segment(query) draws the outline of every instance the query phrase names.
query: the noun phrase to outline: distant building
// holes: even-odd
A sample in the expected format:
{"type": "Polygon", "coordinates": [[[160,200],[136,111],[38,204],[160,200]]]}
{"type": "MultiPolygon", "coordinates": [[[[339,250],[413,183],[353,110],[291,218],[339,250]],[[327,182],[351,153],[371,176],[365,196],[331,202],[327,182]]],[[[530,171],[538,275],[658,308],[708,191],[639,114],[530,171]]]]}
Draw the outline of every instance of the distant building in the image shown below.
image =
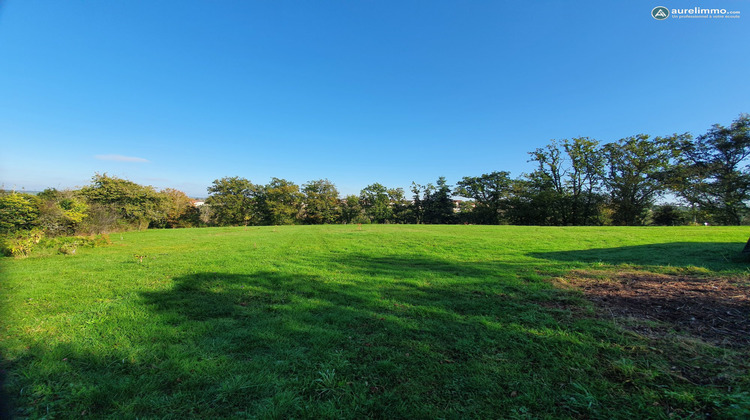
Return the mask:
{"type": "Polygon", "coordinates": [[[453,209],[454,213],[460,213],[460,212],[468,210],[467,207],[472,210],[476,205],[476,203],[472,200],[465,201],[463,200],[454,199],[453,201],[454,205],[453,209]]]}

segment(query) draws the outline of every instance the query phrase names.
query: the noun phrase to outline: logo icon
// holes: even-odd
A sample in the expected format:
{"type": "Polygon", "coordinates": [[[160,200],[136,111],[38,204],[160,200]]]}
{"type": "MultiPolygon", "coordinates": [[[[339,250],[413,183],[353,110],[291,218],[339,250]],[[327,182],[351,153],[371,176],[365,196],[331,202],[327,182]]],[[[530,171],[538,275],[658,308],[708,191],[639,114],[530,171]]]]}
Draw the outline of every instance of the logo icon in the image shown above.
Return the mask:
{"type": "Polygon", "coordinates": [[[659,20],[663,20],[668,18],[670,13],[669,11],[670,10],[665,7],[661,6],[658,6],[653,9],[652,8],[651,14],[653,18],[659,20]]]}

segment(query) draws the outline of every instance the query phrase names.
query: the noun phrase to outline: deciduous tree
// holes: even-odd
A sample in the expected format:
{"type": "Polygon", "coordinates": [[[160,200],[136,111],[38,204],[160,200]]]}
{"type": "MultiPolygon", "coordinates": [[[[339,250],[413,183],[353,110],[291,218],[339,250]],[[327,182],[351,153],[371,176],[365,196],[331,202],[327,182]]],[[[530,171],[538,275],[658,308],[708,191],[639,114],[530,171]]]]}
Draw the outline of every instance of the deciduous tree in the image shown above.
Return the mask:
{"type": "Polygon", "coordinates": [[[125,223],[139,228],[146,228],[152,220],[156,220],[163,216],[160,212],[160,206],[163,199],[151,186],[143,186],[128,180],[122,179],[104,174],[96,174],[92,179],[92,184],[81,189],[80,193],[90,203],[105,207],[116,213],[119,219],[125,223]]]}
{"type": "Polygon", "coordinates": [[[303,185],[304,201],[304,214],[303,219],[306,224],[326,224],[335,223],[341,216],[339,193],[334,184],[326,179],[322,179],[309,182],[303,185]]]}
{"type": "Polygon", "coordinates": [[[300,191],[299,186],[292,182],[284,179],[272,178],[270,183],[263,188],[262,200],[263,204],[262,208],[265,210],[265,219],[267,224],[276,225],[286,225],[295,224],[298,220],[302,207],[303,195],[300,191]]]}
{"type": "Polygon", "coordinates": [[[750,200],[750,168],[747,161],[750,156],[750,114],[741,114],[728,128],[717,124],[693,141],[689,136],[683,136],[682,146],[683,160],[672,178],[672,185],[676,192],[691,205],[696,205],[713,215],[715,221],[722,224],[739,225],[750,211],[748,204],[750,200]]]}
{"type": "Polygon", "coordinates": [[[472,223],[485,224],[500,224],[504,217],[504,212],[507,208],[509,198],[511,193],[512,183],[509,172],[505,171],[500,171],[482,175],[478,177],[465,177],[457,183],[455,194],[464,197],[473,199],[474,205],[470,212],[472,216],[470,218],[472,223]]]}
{"type": "Polygon", "coordinates": [[[668,185],[664,181],[666,175],[670,170],[678,151],[675,143],[676,137],[663,138],[659,137],[653,138],[644,134],[640,134],[605,145],[604,150],[607,167],[607,176],[603,179],[610,194],[611,204],[613,208],[613,223],[620,225],[642,225],[646,218],[648,209],[653,205],[654,199],[665,191],[668,185]]]}
{"type": "Polygon", "coordinates": [[[393,216],[393,211],[390,205],[390,197],[388,193],[388,189],[380,183],[374,183],[361,190],[359,200],[365,215],[372,223],[388,223],[392,222],[393,216]]]}
{"type": "Polygon", "coordinates": [[[536,189],[538,196],[533,198],[537,205],[544,205],[545,224],[560,225],[580,225],[597,224],[603,198],[599,192],[603,175],[604,158],[597,141],[583,136],[572,140],[564,139],[561,144],[554,140],[544,148],[539,148],[530,153],[532,161],[537,162],[538,166],[534,172],[527,176],[533,186],[532,190],[522,192],[527,196],[536,189]]]}
{"type": "Polygon", "coordinates": [[[341,202],[341,222],[346,224],[355,223],[366,223],[371,221],[365,215],[358,196],[354,195],[347,195],[341,202]]]}
{"type": "Polygon", "coordinates": [[[163,197],[162,204],[162,212],[164,216],[159,227],[167,227],[171,228],[180,227],[188,227],[195,226],[199,221],[199,210],[193,204],[193,200],[183,192],[172,188],[167,188],[160,191],[160,193],[163,197]]]}
{"type": "Polygon", "coordinates": [[[262,188],[255,185],[247,179],[238,177],[227,177],[215,180],[212,185],[208,189],[209,196],[206,201],[206,205],[210,206],[210,212],[214,223],[218,225],[247,225],[260,224],[262,220],[257,208],[257,200],[262,188]]]}

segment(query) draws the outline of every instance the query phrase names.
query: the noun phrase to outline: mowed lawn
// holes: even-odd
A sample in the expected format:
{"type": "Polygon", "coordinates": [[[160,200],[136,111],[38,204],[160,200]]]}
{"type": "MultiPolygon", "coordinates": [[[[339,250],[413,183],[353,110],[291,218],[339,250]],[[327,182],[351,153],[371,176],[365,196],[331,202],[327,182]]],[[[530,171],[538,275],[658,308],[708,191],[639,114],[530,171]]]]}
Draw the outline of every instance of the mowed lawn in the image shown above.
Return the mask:
{"type": "Polygon", "coordinates": [[[682,227],[670,228],[354,225],[158,230],[112,234],[109,247],[80,249],[74,254],[0,260],[0,349],[6,389],[18,418],[588,418],[730,418],[750,416],[750,380],[747,348],[706,343],[675,331],[661,338],[639,334],[604,313],[563,280],[572,273],[645,272],[746,282],[750,265],[738,256],[750,234],[748,227],[682,227]],[[711,381],[700,383],[680,372],[684,368],[701,369],[711,381]]]}

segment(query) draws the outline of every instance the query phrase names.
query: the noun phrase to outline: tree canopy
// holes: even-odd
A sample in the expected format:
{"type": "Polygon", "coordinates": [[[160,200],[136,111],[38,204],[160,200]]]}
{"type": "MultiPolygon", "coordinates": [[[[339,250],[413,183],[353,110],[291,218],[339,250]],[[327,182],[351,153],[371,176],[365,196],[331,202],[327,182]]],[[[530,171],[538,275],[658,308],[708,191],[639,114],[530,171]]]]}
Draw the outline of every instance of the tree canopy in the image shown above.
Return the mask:
{"type": "Polygon", "coordinates": [[[300,186],[289,180],[273,177],[265,186],[237,176],[217,179],[207,188],[208,197],[202,207],[182,191],[167,188],[157,192],[154,188],[105,174],[94,174],[90,184],[77,190],[48,189],[36,195],[0,190],[0,233],[5,235],[35,229],[49,235],[88,234],[130,229],[201,226],[264,225],[344,223],[453,223],[555,225],[642,225],[647,224],[670,225],[708,221],[720,224],[750,223],[750,115],[742,114],[728,126],[717,124],[695,138],[688,133],[661,137],[639,134],[605,144],[588,137],[554,140],[528,154],[535,166],[531,172],[513,179],[507,170],[462,177],[453,188],[444,176],[426,185],[412,183],[409,198],[403,188],[391,188],[375,181],[358,192],[341,198],[335,184],[327,179],[309,181],[300,186]],[[676,202],[663,202],[667,196],[676,202]]]}

